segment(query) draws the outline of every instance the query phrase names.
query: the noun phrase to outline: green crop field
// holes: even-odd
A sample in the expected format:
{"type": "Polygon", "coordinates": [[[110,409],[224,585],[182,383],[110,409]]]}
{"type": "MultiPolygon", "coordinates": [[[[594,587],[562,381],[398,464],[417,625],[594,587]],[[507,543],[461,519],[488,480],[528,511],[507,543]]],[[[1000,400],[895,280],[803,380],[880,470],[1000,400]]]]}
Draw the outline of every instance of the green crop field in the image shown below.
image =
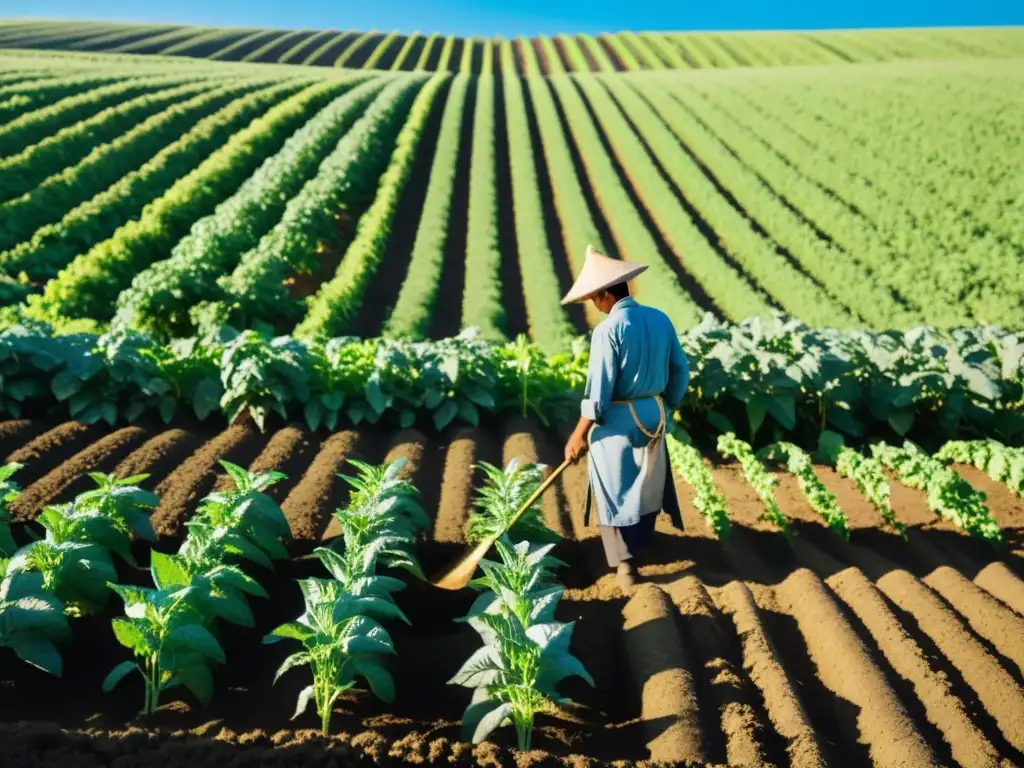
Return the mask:
{"type": "Polygon", "coordinates": [[[164,24],[22,21],[0,23],[0,47],[168,55],[219,60],[403,71],[433,71],[479,74],[493,67],[504,73],[527,73],[539,66],[543,72],[597,72],[840,64],[911,60],[939,60],[985,58],[1014,58],[1024,55],[1024,34],[1017,28],[854,31],[722,33],[623,33],[511,39],[511,56],[503,61],[496,40],[349,30],[282,30],[251,28],[212,28],[164,24]]]}
{"type": "Polygon", "coordinates": [[[485,40],[414,34],[5,20],[0,25],[0,759],[3,768],[64,768],[68,765],[550,765],[574,768],[629,764],[984,768],[1024,764],[1024,165],[1024,28],[783,33],[628,33],[485,40]],[[596,526],[585,520],[587,468],[572,465],[515,527],[469,590],[442,591],[425,580],[486,534],[501,531],[561,455],[588,373],[587,333],[602,318],[590,307],[560,305],[588,246],[649,266],[634,292],[673,318],[692,371],[686,398],[668,426],[667,450],[683,508],[684,532],[660,520],[640,587],[621,591],[606,566],[596,526]]]}

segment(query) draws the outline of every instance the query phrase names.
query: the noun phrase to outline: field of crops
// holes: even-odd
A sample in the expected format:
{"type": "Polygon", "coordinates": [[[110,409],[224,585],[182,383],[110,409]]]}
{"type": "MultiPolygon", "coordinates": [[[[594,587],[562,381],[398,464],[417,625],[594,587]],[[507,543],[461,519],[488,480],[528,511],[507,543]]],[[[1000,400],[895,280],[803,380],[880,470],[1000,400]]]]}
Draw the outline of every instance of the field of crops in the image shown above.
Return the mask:
{"type": "Polygon", "coordinates": [[[0,24],[0,767],[425,765],[506,766],[698,765],[1009,768],[1024,764],[1024,447],[1024,174],[1024,31],[1016,29],[728,34],[617,34],[502,41],[358,33],[14,21],[0,24]],[[584,525],[585,466],[570,467],[471,588],[448,593],[425,582],[509,516],[543,477],[535,463],[556,465],[585,382],[593,310],[559,305],[589,245],[650,266],[634,292],[672,317],[691,365],[691,384],[667,439],[686,531],[660,521],[637,588],[624,595],[606,566],[597,527],[584,525]]]}
{"type": "MultiPolygon", "coordinates": [[[[393,74],[283,67],[12,51],[2,54],[0,153],[0,293],[9,315],[52,321],[80,320],[184,337],[215,320],[246,328],[259,321],[297,336],[378,335],[441,339],[472,325],[494,340],[527,333],[547,353],[563,350],[597,318],[558,304],[588,244],[652,267],[637,287],[641,300],[668,311],[680,330],[695,325],[705,312],[733,321],[781,310],[817,327],[909,328],[924,323],[947,327],[986,322],[1024,328],[1020,165],[1024,72],[1018,60],[879,64],[850,67],[755,69],[613,75],[393,74]]],[[[498,62],[513,56],[509,43],[492,47],[498,62]]]]}
{"type": "MultiPolygon", "coordinates": [[[[614,71],[842,64],[905,60],[940,60],[982,58],[1012,58],[1024,55],[1024,33],[1015,28],[970,29],[917,29],[850,31],[723,33],[634,33],[518,38],[511,41],[513,56],[506,62],[495,62],[502,72],[530,72],[532,56],[538,57],[544,72],[610,72],[614,71]]],[[[160,24],[36,21],[0,21],[0,47],[105,52],[202,58],[218,60],[405,71],[484,73],[496,39],[472,39],[431,34],[346,30],[281,30],[254,28],[215,28],[160,24]]]]}
{"type": "MultiPolygon", "coordinates": [[[[258,642],[270,630],[302,612],[302,595],[293,577],[327,576],[319,561],[282,560],[273,571],[249,567],[270,598],[252,597],[250,622],[219,621],[214,629],[227,662],[214,665],[212,700],[204,707],[191,694],[165,693],[158,710],[124,729],[143,700],[141,678],[128,677],[114,693],[103,694],[100,683],[127,654],[110,629],[122,610],[117,596],[91,615],[71,619],[71,644],[62,647],[63,679],[4,660],[0,719],[40,721],[29,727],[1,726],[0,757],[6,767],[133,764],[356,765],[372,757],[390,764],[586,765],[614,760],[741,765],[1007,766],[1024,760],[1021,712],[1024,634],[1021,454],[953,444],[939,457],[957,460],[956,473],[915,469],[890,452],[827,451],[841,471],[820,463],[811,474],[825,483],[822,495],[797,463],[725,462],[711,449],[711,463],[689,460],[693,449],[672,444],[687,534],[659,524],[655,548],[641,571],[650,582],[624,598],[605,568],[596,529],[583,527],[584,469],[576,466],[539,505],[539,518],[562,539],[553,553],[568,564],[555,573],[564,590],[554,618],[575,623],[571,649],[597,685],[567,679],[558,689],[577,703],[560,716],[538,715],[531,752],[514,759],[515,731],[501,728],[479,747],[460,742],[459,727],[470,691],[447,683],[480,645],[474,628],[452,621],[470,610],[473,592],[442,593],[397,570],[408,587],[395,595],[411,626],[385,621],[396,652],[389,665],[395,682],[394,704],[383,704],[368,693],[349,692],[335,704],[331,741],[322,741],[312,710],[289,725],[296,698],[310,673],[293,669],[273,685],[273,673],[290,649],[258,642]],[[973,488],[981,490],[1007,548],[1001,553],[963,530],[973,488]],[[892,484],[858,485],[881,467],[871,456],[881,456],[892,484]],[[756,467],[768,467],[778,484],[756,480],[756,467]]],[[[406,459],[403,475],[417,487],[431,520],[413,550],[426,573],[434,573],[458,553],[483,473],[470,470],[478,462],[557,461],[559,437],[515,418],[491,430],[452,429],[435,438],[414,431],[342,430],[325,438],[292,424],[265,435],[242,423],[219,432],[185,423],[167,430],[147,425],[117,429],[28,420],[0,423],[0,455],[24,465],[10,478],[25,490],[6,504],[21,542],[27,523],[46,505],[70,500],[94,485],[84,470],[150,476],[140,484],[159,495],[151,515],[159,552],[175,552],[205,495],[234,489],[219,459],[286,476],[265,490],[295,538],[288,551],[295,557],[343,533],[332,512],[352,501],[338,473],[353,474],[352,457],[375,463],[406,459]]],[[[149,585],[149,543],[134,544],[135,567],[114,556],[119,583],[149,585]]]]}

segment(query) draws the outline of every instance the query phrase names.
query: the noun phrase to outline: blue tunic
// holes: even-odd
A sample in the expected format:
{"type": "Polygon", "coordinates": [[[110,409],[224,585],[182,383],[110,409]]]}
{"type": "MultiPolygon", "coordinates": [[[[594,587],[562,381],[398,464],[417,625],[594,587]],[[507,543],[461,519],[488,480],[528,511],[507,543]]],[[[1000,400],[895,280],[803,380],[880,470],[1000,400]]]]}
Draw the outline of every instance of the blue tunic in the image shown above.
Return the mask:
{"type": "MultiPolygon", "coordinates": [[[[689,381],[689,366],[671,321],[661,310],[639,305],[631,296],[616,302],[608,316],[593,330],[588,377],[580,414],[597,422],[590,434],[587,515],[590,511],[590,498],[595,500],[601,525],[619,527],[635,525],[643,515],[661,511],[657,509],[644,509],[641,496],[644,486],[640,458],[650,440],[638,427],[628,406],[615,401],[632,401],[637,416],[648,432],[655,432],[660,416],[656,395],[662,395],[668,419],[684,398],[689,381]]],[[[662,506],[682,528],[671,471],[665,474],[665,494],[662,506]]]]}

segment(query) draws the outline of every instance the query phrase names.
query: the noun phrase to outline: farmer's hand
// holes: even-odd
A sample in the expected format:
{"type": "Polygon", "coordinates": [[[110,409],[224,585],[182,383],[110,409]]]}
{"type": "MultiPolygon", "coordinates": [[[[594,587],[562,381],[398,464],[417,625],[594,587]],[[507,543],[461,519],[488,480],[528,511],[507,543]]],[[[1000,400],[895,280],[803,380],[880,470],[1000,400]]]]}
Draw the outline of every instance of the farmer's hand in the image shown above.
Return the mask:
{"type": "Polygon", "coordinates": [[[581,456],[587,451],[587,443],[586,434],[575,430],[566,444],[564,456],[566,460],[572,463],[576,463],[581,456]]]}

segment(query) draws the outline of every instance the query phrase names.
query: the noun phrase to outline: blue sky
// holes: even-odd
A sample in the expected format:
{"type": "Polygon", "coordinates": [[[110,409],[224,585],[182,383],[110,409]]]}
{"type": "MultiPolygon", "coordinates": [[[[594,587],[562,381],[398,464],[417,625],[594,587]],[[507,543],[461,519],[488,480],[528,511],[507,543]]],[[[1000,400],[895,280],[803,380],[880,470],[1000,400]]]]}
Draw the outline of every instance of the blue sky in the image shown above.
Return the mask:
{"type": "Polygon", "coordinates": [[[559,32],[596,32],[626,30],[808,29],[904,26],[957,26],[1024,24],[1024,0],[857,0],[831,3],[826,0],[714,0],[684,3],[673,0],[494,0],[490,2],[467,0],[361,0],[353,3],[334,0],[151,0],[141,3],[137,0],[5,0],[0,6],[0,17],[57,18],[187,23],[210,25],[297,28],[342,28],[434,32],[470,36],[551,34],[559,32]]]}

